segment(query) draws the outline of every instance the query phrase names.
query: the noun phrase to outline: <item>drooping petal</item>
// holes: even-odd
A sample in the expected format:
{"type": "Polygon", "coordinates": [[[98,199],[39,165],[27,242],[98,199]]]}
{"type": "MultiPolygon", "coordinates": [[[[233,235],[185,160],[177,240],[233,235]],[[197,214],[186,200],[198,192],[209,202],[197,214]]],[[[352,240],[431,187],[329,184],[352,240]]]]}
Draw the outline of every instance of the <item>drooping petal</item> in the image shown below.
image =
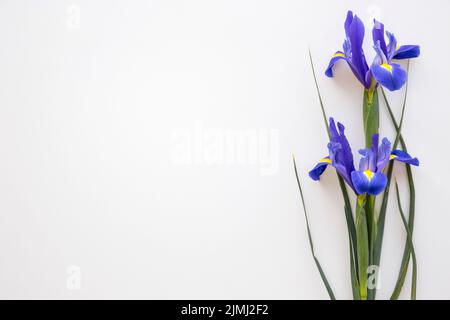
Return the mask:
{"type": "Polygon", "coordinates": [[[382,171],[388,162],[389,162],[391,153],[391,145],[390,141],[386,138],[383,138],[381,144],[378,149],[377,160],[377,167],[376,171],[378,172],[382,171]]]}
{"type": "Polygon", "coordinates": [[[371,195],[378,195],[382,191],[383,191],[387,184],[387,177],[383,173],[379,172],[373,172],[368,170],[366,171],[353,171],[351,177],[357,194],[362,194],[367,193],[371,195]]]}
{"type": "Polygon", "coordinates": [[[394,160],[406,163],[411,165],[418,166],[419,166],[419,160],[416,158],[412,158],[408,153],[401,150],[394,150],[391,152],[390,159],[390,160],[394,160]]]}
{"type": "Polygon", "coordinates": [[[371,70],[375,79],[384,87],[392,91],[398,90],[405,84],[407,77],[406,71],[402,69],[400,65],[384,63],[380,65],[372,65],[371,70]]]}
{"type": "Polygon", "coordinates": [[[320,177],[323,173],[326,170],[327,166],[331,164],[331,160],[329,157],[325,157],[320,160],[319,161],[315,167],[309,172],[309,176],[314,180],[316,181],[320,180],[320,177]]]}
{"type": "Polygon", "coordinates": [[[378,41],[380,43],[380,47],[384,54],[387,56],[387,48],[384,36],[384,25],[380,22],[375,19],[374,20],[374,26],[372,30],[373,41],[375,45],[376,45],[378,41]]]}
{"type": "Polygon", "coordinates": [[[367,193],[371,195],[377,195],[384,190],[387,184],[387,179],[386,175],[380,172],[375,172],[369,182],[369,188],[367,193]]]}
{"type": "Polygon", "coordinates": [[[343,59],[345,60],[345,55],[343,52],[339,51],[337,51],[332,57],[327,68],[325,72],[326,76],[331,77],[333,77],[333,71],[332,69],[335,63],[340,60],[343,59]]]}
{"type": "Polygon", "coordinates": [[[362,171],[353,171],[351,174],[351,178],[356,192],[358,195],[367,193],[367,192],[369,188],[369,181],[362,171]]]}
{"type": "Polygon", "coordinates": [[[419,56],[420,54],[420,46],[416,45],[402,45],[396,50],[394,56],[393,54],[393,59],[406,59],[415,58],[419,56]]]}

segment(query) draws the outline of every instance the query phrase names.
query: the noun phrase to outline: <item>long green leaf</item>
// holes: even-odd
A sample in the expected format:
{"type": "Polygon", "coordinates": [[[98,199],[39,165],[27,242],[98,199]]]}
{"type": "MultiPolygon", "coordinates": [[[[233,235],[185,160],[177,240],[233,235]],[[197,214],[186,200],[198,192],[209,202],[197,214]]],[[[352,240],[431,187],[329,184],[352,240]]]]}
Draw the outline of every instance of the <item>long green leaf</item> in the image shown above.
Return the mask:
{"type": "MultiPolygon", "coordinates": [[[[406,242],[404,250],[400,269],[396,284],[393,292],[390,299],[394,300],[398,299],[405,281],[408,269],[409,261],[411,253],[408,242],[406,242]]],[[[405,166],[406,169],[409,188],[409,205],[408,226],[411,233],[413,235],[415,212],[415,187],[411,167],[408,163],[405,166]]],[[[383,97],[391,119],[392,123],[397,131],[399,127],[389,103],[385,93],[383,89],[382,90],[383,97]]],[[[406,144],[402,135],[399,135],[399,140],[403,150],[407,153],[407,148],[406,144]]]]}
{"type": "Polygon", "coordinates": [[[328,123],[328,119],[325,110],[322,98],[320,92],[316,76],[315,71],[314,65],[313,63],[311,51],[309,50],[310,65],[311,65],[312,72],[318,96],[321,108],[323,119],[327,132],[329,139],[330,137],[330,133],[328,123]]]}
{"type": "Polygon", "coordinates": [[[396,189],[397,199],[399,210],[405,229],[407,233],[407,241],[411,250],[413,266],[412,275],[411,296],[411,300],[416,300],[417,275],[417,264],[415,252],[412,237],[412,235],[405,217],[401,204],[400,195],[398,185],[396,181],[396,189]]]}
{"type": "MultiPolygon", "coordinates": [[[[349,233],[349,243],[350,265],[350,272],[352,289],[353,299],[355,300],[359,300],[361,299],[360,292],[360,288],[358,276],[359,276],[358,266],[357,262],[358,260],[357,256],[354,252],[353,248],[356,250],[356,246],[352,247],[352,240],[350,234],[350,230],[349,233]]],[[[348,208],[345,204],[344,209],[346,216],[346,221],[349,221],[353,222],[353,217],[352,213],[351,208],[348,208]]],[[[355,226],[355,230],[356,232],[356,228],[355,226]]]]}
{"type": "MultiPolygon", "coordinates": [[[[355,293],[355,288],[358,288],[357,291],[359,292],[359,284],[357,279],[359,275],[358,268],[357,249],[356,230],[355,223],[353,217],[353,213],[351,208],[350,201],[347,189],[344,181],[342,177],[337,174],[336,173],[340,187],[344,201],[344,209],[348,233],[349,234],[350,252],[350,269],[351,276],[353,297],[355,300],[359,298],[359,294],[355,293]]],[[[317,80],[313,61],[311,51],[309,50],[310,63],[315,85],[319,100],[323,119],[327,134],[330,139],[330,132],[327,117],[322,98],[320,92],[317,80]]]]}
{"type": "Polygon", "coordinates": [[[358,281],[355,263],[355,260],[352,253],[352,248],[350,240],[349,242],[350,260],[350,268],[351,276],[352,288],[352,292],[354,300],[359,300],[361,299],[360,292],[359,281],[358,281]]]}
{"type": "Polygon", "coordinates": [[[301,199],[304,211],[305,220],[306,220],[307,229],[308,237],[312,255],[315,262],[320,275],[328,293],[330,297],[330,299],[334,300],[336,299],[329,283],[324,273],[319,261],[316,256],[315,254],[312,237],[310,229],[309,224],[305,202],[298,174],[295,158],[293,157],[294,168],[301,199]]]}

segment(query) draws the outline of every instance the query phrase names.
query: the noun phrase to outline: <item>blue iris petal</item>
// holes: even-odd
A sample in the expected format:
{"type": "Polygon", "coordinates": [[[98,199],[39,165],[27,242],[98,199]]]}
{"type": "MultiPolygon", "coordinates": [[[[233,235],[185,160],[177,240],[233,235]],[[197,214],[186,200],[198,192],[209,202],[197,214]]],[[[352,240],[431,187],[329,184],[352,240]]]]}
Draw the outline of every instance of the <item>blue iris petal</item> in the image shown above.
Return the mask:
{"type": "Polygon", "coordinates": [[[353,20],[353,13],[350,9],[347,13],[347,16],[344,25],[345,32],[347,37],[349,37],[349,29],[351,24],[353,20]]]}
{"type": "Polygon", "coordinates": [[[381,85],[385,87],[391,91],[399,90],[405,83],[407,78],[407,74],[405,70],[404,70],[397,64],[390,64],[384,63],[380,65],[373,65],[371,68],[372,73],[375,78],[381,85]]]}
{"type": "Polygon", "coordinates": [[[387,31],[386,30],[386,34],[389,40],[389,42],[387,48],[387,56],[389,62],[393,57],[395,53],[397,46],[397,41],[394,35],[391,33],[387,31]]]}
{"type": "Polygon", "coordinates": [[[376,172],[370,180],[369,184],[369,188],[367,192],[368,194],[373,195],[377,195],[384,190],[387,184],[387,179],[386,175],[380,172],[376,172]]]}
{"type": "Polygon", "coordinates": [[[360,160],[359,165],[359,169],[360,171],[364,171],[369,169],[369,165],[371,153],[371,149],[365,148],[367,149],[360,149],[359,152],[363,157],[360,160]]]}
{"type": "Polygon", "coordinates": [[[374,19],[374,26],[372,30],[373,41],[375,45],[378,41],[380,43],[380,47],[385,55],[387,56],[387,48],[384,36],[384,25],[380,22],[374,19]]]}
{"type": "Polygon", "coordinates": [[[354,171],[351,175],[354,186],[357,194],[362,194],[367,193],[371,195],[378,195],[382,191],[383,191],[387,184],[387,177],[383,173],[379,172],[375,173],[371,172],[372,176],[369,178],[364,172],[360,171],[354,171]]]}
{"type": "Polygon", "coordinates": [[[395,160],[406,163],[411,165],[418,166],[419,166],[419,161],[417,158],[413,158],[406,152],[399,150],[393,150],[391,153],[391,160],[395,160]]]}
{"type": "Polygon", "coordinates": [[[383,170],[387,163],[389,162],[391,153],[391,144],[387,138],[383,138],[382,142],[378,149],[377,162],[377,171],[379,171],[383,170]]]}
{"type": "Polygon", "coordinates": [[[330,164],[330,160],[329,157],[326,157],[317,163],[317,164],[309,173],[309,175],[312,179],[316,181],[320,180],[320,177],[326,169],[329,164],[330,164]]]}
{"type": "Polygon", "coordinates": [[[415,58],[419,56],[420,54],[420,46],[416,45],[404,45],[399,47],[396,51],[394,57],[393,55],[393,59],[404,59],[415,58]]]}
{"type": "Polygon", "coordinates": [[[353,160],[353,156],[350,145],[345,135],[345,128],[342,124],[337,122],[337,128],[333,118],[330,118],[329,131],[330,129],[330,142],[328,146],[329,147],[330,157],[332,161],[334,166],[338,172],[353,189],[350,173],[355,170],[353,160]]]}
{"type": "Polygon", "coordinates": [[[351,55],[350,62],[351,68],[353,72],[360,82],[367,88],[371,85],[366,82],[366,75],[369,70],[363,51],[362,47],[365,31],[363,22],[355,15],[351,23],[348,28],[348,38],[350,42],[351,50],[351,55]]]}
{"type": "Polygon", "coordinates": [[[326,76],[331,77],[333,77],[333,73],[332,69],[335,63],[340,60],[343,59],[345,60],[345,56],[343,52],[339,51],[337,51],[332,57],[328,66],[325,72],[326,76]]]}
{"type": "Polygon", "coordinates": [[[372,137],[372,144],[371,149],[373,154],[373,158],[371,159],[370,166],[370,170],[375,171],[376,171],[377,159],[378,148],[379,142],[379,135],[378,133],[374,133],[372,137]]]}
{"type": "Polygon", "coordinates": [[[329,153],[331,161],[333,166],[341,177],[349,184],[349,186],[353,188],[351,181],[350,175],[351,171],[352,170],[348,171],[345,165],[345,162],[343,162],[343,153],[342,144],[340,143],[331,141],[328,144],[329,153]]]}
{"type": "Polygon", "coordinates": [[[361,171],[354,171],[351,173],[351,177],[356,193],[359,194],[366,194],[369,188],[369,181],[365,174],[361,171]]]}

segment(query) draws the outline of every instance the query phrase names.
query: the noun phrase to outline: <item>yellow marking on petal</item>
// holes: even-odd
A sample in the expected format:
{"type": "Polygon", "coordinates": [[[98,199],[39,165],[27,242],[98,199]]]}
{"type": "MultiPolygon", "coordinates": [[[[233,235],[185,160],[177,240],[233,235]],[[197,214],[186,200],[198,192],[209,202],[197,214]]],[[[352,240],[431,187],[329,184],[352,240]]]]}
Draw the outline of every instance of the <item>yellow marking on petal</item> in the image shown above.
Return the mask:
{"type": "Polygon", "coordinates": [[[395,50],[397,50],[401,47],[400,46],[397,42],[395,50]]]}
{"type": "Polygon", "coordinates": [[[373,178],[374,174],[375,173],[370,170],[365,170],[363,173],[365,174],[369,181],[373,178]]]}
{"type": "Polygon", "coordinates": [[[333,58],[338,57],[345,57],[345,55],[343,53],[339,52],[336,53],[332,56],[333,58]]]}
{"type": "Polygon", "coordinates": [[[325,163],[331,163],[332,162],[331,159],[327,158],[324,158],[322,159],[318,162],[325,163]]]}
{"type": "Polygon", "coordinates": [[[381,67],[389,71],[390,72],[392,72],[392,66],[388,64],[384,63],[380,65],[381,67]]]}
{"type": "Polygon", "coordinates": [[[391,154],[389,158],[389,160],[392,160],[396,158],[398,156],[396,155],[391,154]]]}

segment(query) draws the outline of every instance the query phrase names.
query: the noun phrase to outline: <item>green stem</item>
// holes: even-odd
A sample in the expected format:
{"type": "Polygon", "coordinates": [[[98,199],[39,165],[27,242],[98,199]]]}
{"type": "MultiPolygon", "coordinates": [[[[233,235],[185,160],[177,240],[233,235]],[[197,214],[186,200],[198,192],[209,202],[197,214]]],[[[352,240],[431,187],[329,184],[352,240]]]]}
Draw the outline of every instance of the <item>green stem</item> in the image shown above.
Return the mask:
{"type": "Polygon", "coordinates": [[[366,148],[370,148],[372,144],[372,140],[373,134],[378,133],[379,125],[379,105],[378,94],[376,88],[364,89],[363,104],[363,123],[364,127],[365,139],[366,148]]]}
{"type": "Polygon", "coordinates": [[[367,300],[368,295],[367,286],[367,271],[369,264],[369,243],[366,214],[365,212],[366,194],[362,195],[359,195],[357,199],[356,214],[356,224],[357,246],[357,251],[359,266],[359,274],[360,296],[361,300],[367,300]]]}
{"type": "MultiPolygon", "coordinates": [[[[374,82],[370,88],[364,90],[363,101],[363,121],[365,141],[366,148],[371,148],[373,135],[379,133],[379,104],[378,93],[374,82]]],[[[365,219],[367,224],[368,240],[369,265],[373,265],[374,259],[374,246],[376,237],[377,229],[375,210],[375,203],[376,197],[368,195],[366,200],[365,209],[365,219]]],[[[369,289],[368,299],[371,300],[375,298],[375,289],[369,289]]]]}

